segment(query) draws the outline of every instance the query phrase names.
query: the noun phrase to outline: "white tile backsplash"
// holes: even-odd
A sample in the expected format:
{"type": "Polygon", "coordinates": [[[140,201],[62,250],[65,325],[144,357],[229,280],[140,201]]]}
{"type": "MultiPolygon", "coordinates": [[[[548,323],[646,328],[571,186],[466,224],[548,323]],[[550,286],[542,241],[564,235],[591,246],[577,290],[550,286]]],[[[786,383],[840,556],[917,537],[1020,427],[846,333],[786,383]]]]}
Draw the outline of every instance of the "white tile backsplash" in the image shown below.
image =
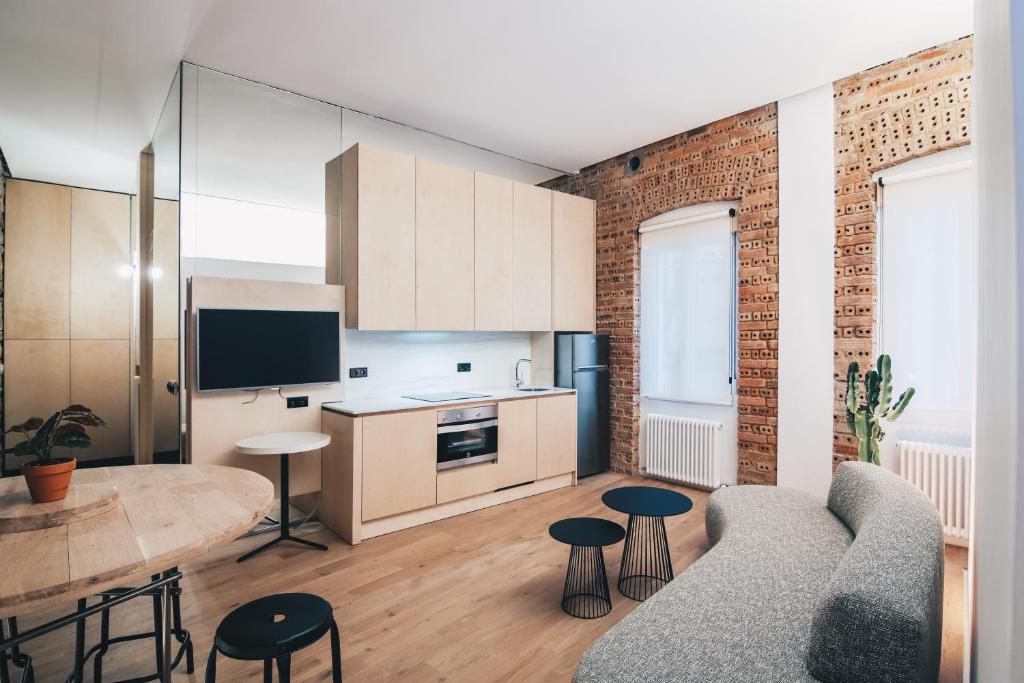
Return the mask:
{"type": "MultiPolygon", "coordinates": [[[[467,390],[482,387],[510,386],[513,382],[516,359],[530,357],[531,347],[529,332],[375,332],[347,330],[345,367],[343,371],[346,400],[400,395],[412,392],[419,393],[457,389],[467,390]],[[348,367],[368,367],[368,378],[348,379],[348,367]],[[455,368],[460,361],[473,364],[470,372],[458,373],[455,368]]],[[[529,383],[529,364],[524,364],[524,375],[529,383]]]]}

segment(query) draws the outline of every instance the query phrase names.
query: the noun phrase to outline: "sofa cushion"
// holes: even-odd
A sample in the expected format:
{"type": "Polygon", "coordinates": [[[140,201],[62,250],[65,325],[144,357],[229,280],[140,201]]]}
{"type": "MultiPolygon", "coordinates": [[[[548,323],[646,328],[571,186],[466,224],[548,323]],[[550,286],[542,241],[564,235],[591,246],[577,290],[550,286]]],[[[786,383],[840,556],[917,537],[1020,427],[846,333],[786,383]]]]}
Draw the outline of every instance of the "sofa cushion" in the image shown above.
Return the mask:
{"type": "Polygon", "coordinates": [[[810,625],[819,596],[852,540],[851,532],[825,505],[823,500],[797,491],[759,486],[723,488],[710,496],[705,523],[713,548],[682,574],[613,627],[588,650],[579,664],[574,680],[583,683],[602,681],[810,681],[805,662],[810,625]]]}
{"type": "Polygon", "coordinates": [[[936,681],[941,651],[943,559],[944,546],[941,519],[928,497],[898,476],[872,464],[848,462],[837,468],[829,494],[828,507],[854,531],[855,538],[821,597],[813,623],[807,668],[821,681],[936,681]]]}

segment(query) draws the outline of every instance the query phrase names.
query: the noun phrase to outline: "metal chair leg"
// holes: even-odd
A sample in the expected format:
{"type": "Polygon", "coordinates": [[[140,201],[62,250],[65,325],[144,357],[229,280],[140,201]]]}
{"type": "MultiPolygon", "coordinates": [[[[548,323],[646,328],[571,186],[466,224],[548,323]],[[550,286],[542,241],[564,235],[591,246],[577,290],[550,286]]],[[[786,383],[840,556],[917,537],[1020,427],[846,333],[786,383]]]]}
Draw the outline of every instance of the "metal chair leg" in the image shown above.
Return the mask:
{"type": "MultiPolygon", "coordinates": [[[[109,647],[109,610],[105,610],[101,612],[100,639],[99,648],[95,655],[94,664],[94,683],[101,683],[102,679],[102,660],[109,647]]],[[[107,603],[110,599],[108,595],[101,595],[101,603],[107,603]]]]}
{"type": "Polygon", "coordinates": [[[331,637],[332,673],[332,679],[333,683],[342,683],[342,673],[339,629],[338,628],[336,622],[332,620],[330,637],[331,637]]]}
{"type": "Polygon", "coordinates": [[[290,683],[290,663],[291,659],[290,655],[286,654],[277,658],[278,677],[279,683],[290,683]]]}
{"type": "MultiPolygon", "coordinates": [[[[85,640],[85,619],[81,618],[75,622],[75,644],[73,680],[77,683],[83,683],[85,640]]],[[[78,611],[81,612],[85,610],[87,606],[87,600],[83,598],[78,600],[77,605],[78,611]]]]}
{"type": "Polygon", "coordinates": [[[264,662],[263,679],[264,683],[272,683],[272,675],[274,660],[270,659],[265,659],[264,662]]]}
{"type": "Polygon", "coordinates": [[[204,679],[205,683],[215,683],[216,677],[216,660],[217,650],[216,646],[213,646],[208,657],[204,679]]]}

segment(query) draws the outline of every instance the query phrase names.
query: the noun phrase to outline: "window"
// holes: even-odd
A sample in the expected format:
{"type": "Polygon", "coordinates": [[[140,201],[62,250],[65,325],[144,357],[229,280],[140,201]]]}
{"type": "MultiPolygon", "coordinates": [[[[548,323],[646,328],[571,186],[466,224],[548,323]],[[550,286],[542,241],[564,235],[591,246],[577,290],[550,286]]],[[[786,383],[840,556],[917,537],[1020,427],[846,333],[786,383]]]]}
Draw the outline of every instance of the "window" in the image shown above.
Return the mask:
{"type": "Polygon", "coordinates": [[[640,333],[641,391],[644,397],[696,403],[733,405],[736,260],[733,211],[731,205],[715,204],[675,211],[645,222],[640,228],[641,270],[641,328],[640,333]]]}
{"type": "Polygon", "coordinates": [[[968,427],[971,422],[975,351],[976,291],[976,218],[974,200],[974,178],[968,148],[960,148],[903,164],[881,174],[879,189],[880,223],[880,351],[892,356],[896,391],[913,385],[917,392],[902,420],[944,427],[968,427]]]}

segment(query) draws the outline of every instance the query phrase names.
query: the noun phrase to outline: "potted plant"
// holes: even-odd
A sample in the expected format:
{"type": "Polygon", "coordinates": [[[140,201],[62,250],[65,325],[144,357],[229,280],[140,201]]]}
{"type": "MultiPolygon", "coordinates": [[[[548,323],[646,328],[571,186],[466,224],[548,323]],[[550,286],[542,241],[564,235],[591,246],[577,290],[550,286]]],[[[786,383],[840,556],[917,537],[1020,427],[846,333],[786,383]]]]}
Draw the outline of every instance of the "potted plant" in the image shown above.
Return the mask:
{"type": "Polygon", "coordinates": [[[892,403],[892,383],[891,360],[888,355],[881,354],[876,361],[876,368],[865,373],[864,381],[865,389],[865,404],[860,404],[858,398],[860,374],[858,362],[851,362],[848,367],[848,382],[846,398],[846,419],[850,430],[858,439],[858,460],[881,465],[879,444],[885,435],[881,428],[881,420],[895,421],[903,412],[914,395],[916,389],[908,388],[892,403]]]}
{"type": "Polygon", "coordinates": [[[87,448],[92,444],[85,427],[107,426],[105,422],[87,407],[75,404],[55,413],[48,419],[33,417],[18,425],[12,426],[4,434],[21,434],[24,440],[9,448],[5,448],[4,452],[18,456],[34,456],[37,461],[24,464],[22,468],[33,502],[42,503],[62,500],[66,495],[77,460],[71,457],[53,457],[53,449],[58,448],[87,448]]]}

